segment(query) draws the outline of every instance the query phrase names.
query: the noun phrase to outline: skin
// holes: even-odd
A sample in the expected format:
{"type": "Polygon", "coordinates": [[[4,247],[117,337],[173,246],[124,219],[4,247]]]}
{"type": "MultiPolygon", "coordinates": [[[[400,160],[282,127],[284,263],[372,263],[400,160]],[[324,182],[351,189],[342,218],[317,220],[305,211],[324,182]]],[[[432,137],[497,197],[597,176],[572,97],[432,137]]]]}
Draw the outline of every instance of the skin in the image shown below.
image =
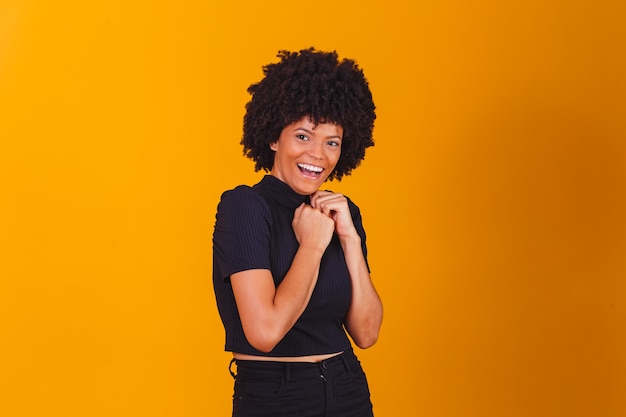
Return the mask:
{"type": "MultiPolygon", "coordinates": [[[[361,247],[361,240],[353,224],[346,197],[341,194],[318,190],[338,163],[341,152],[342,127],[336,124],[324,123],[315,125],[306,117],[284,127],[277,141],[269,145],[276,153],[271,174],[287,184],[297,193],[310,196],[310,205],[303,204],[295,210],[292,224],[299,246],[290,268],[280,285],[276,288],[270,271],[263,269],[242,271],[231,276],[232,287],[246,337],[252,346],[263,352],[270,352],[292,327],[306,308],[316,283],[322,256],[335,231],[338,235],[350,274],[353,294],[345,324],[346,329],[358,347],[367,348],[373,345],[377,340],[382,320],[382,303],[371,281],[361,247]]],[[[317,362],[342,352],[337,352],[332,354],[290,358],[271,358],[233,353],[239,359],[317,362]]]]}

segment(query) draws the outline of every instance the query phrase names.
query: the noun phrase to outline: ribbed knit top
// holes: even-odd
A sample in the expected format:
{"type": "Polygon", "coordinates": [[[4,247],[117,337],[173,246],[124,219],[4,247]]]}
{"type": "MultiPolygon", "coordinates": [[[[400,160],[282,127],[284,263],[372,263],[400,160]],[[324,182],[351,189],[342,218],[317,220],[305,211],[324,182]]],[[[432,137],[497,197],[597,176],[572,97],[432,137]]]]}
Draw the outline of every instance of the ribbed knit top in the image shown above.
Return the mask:
{"type": "MultiPolygon", "coordinates": [[[[270,357],[287,356],[304,356],[339,352],[350,348],[350,343],[343,326],[344,321],[351,299],[351,286],[350,277],[338,237],[334,235],[322,258],[318,280],[308,305],[293,327],[270,353],[261,352],[252,347],[245,338],[230,282],[230,276],[237,272],[253,269],[267,269],[271,271],[276,287],[282,281],[289,269],[298,248],[298,244],[292,226],[294,211],[303,202],[309,203],[309,197],[297,194],[288,185],[271,175],[267,175],[255,186],[239,186],[223,193],[218,207],[213,237],[213,282],[218,309],[226,334],[225,350],[240,353],[270,357]]],[[[348,203],[355,227],[361,238],[364,255],[367,261],[365,235],[358,207],[348,199],[348,203]]]]}

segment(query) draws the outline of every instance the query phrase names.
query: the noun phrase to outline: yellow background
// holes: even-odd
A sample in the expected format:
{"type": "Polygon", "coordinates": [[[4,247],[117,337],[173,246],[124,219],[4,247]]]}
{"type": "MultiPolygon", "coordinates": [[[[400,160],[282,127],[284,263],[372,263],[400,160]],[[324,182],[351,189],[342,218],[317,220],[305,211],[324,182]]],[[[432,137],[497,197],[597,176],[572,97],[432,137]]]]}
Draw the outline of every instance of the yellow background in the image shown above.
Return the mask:
{"type": "Polygon", "coordinates": [[[223,190],[260,179],[238,145],[248,85],[261,79],[261,65],[274,61],[277,50],[313,46],[355,58],[366,71],[378,108],[375,145],[354,175],[329,186],[348,195],[361,206],[367,231],[373,277],[385,304],[385,321],[378,345],[359,353],[368,373],[377,416],[498,417],[616,417],[626,415],[626,19],[622,1],[380,1],[265,2],[74,0],[0,0],[0,416],[229,416],[232,384],[211,285],[211,235],[216,204],[223,190]]]}

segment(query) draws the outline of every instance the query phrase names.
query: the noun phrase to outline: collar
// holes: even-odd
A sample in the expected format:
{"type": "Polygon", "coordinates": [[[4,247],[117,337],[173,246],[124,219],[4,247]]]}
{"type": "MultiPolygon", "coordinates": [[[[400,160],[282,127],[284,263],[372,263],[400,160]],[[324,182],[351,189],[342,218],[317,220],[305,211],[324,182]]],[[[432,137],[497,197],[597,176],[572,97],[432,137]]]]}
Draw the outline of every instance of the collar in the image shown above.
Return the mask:
{"type": "Polygon", "coordinates": [[[282,205],[290,209],[294,210],[304,202],[309,204],[310,200],[308,195],[301,195],[292,190],[288,185],[276,177],[270,174],[264,176],[262,180],[256,185],[266,192],[270,197],[282,205]]]}

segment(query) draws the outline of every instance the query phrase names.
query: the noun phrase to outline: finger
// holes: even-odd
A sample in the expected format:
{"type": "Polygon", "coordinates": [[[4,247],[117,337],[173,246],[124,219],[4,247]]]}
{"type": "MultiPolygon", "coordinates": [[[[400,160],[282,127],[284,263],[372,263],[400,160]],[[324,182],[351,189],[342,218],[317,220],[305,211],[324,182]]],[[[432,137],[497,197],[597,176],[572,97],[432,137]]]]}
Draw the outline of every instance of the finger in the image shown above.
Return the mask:
{"type": "Polygon", "coordinates": [[[314,203],[315,201],[315,208],[320,209],[321,207],[334,199],[334,195],[332,194],[325,194],[323,195],[319,195],[315,198],[314,203]]]}
{"type": "Polygon", "coordinates": [[[327,214],[331,211],[342,212],[348,210],[347,201],[343,195],[339,194],[335,194],[333,195],[325,196],[320,198],[317,202],[317,204],[320,210],[327,214]]]}
{"type": "Polygon", "coordinates": [[[315,208],[318,208],[320,199],[321,198],[328,195],[332,195],[332,193],[327,191],[317,190],[317,191],[310,195],[310,198],[311,206],[315,208]]]}
{"type": "Polygon", "coordinates": [[[320,207],[320,210],[326,215],[334,219],[336,219],[337,214],[343,213],[343,211],[342,207],[335,205],[331,203],[326,203],[320,207]]]}

